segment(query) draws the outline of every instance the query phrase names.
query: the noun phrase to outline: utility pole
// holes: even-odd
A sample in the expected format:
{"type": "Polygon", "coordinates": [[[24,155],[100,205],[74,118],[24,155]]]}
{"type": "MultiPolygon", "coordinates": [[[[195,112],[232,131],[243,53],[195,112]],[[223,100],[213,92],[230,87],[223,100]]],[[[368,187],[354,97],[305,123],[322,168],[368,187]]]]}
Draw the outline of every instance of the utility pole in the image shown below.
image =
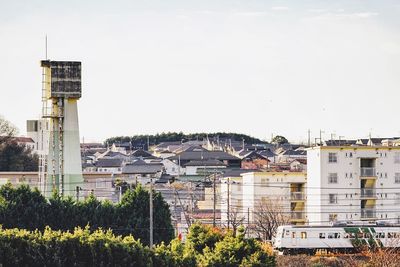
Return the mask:
{"type": "Polygon", "coordinates": [[[230,228],[230,179],[228,176],[227,181],[227,227],[229,231],[230,228]]]}
{"type": "Polygon", "coordinates": [[[152,184],[152,178],[150,178],[150,248],[154,247],[153,246],[153,201],[152,184]]]}
{"type": "Polygon", "coordinates": [[[180,173],[181,169],[179,168],[181,167],[180,164],[181,166],[180,155],[178,155],[178,181],[180,178],[180,173]]]}
{"type": "Polygon", "coordinates": [[[320,130],[320,139],[319,137],[320,141],[320,146],[322,146],[322,133],[324,133],[324,131],[320,130]]]}
{"type": "Polygon", "coordinates": [[[216,227],[216,173],[214,173],[213,178],[213,227],[216,227]]]}
{"type": "Polygon", "coordinates": [[[76,202],[80,202],[79,201],[80,187],[78,186],[76,186],[76,202]]]}
{"type": "Polygon", "coordinates": [[[308,147],[312,146],[311,145],[311,132],[309,128],[308,130],[308,147]]]}
{"type": "Polygon", "coordinates": [[[119,203],[121,203],[122,199],[122,186],[120,183],[119,188],[119,203]]]}
{"type": "Polygon", "coordinates": [[[174,212],[175,222],[175,226],[176,236],[178,236],[178,222],[177,207],[177,197],[175,193],[174,194],[174,212]]]}
{"type": "Polygon", "coordinates": [[[248,206],[247,211],[247,226],[248,232],[247,230],[248,234],[248,237],[250,237],[250,230],[249,232],[250,228],[250,217],[249,219],[250,213],[250,209],[248,206]]]}

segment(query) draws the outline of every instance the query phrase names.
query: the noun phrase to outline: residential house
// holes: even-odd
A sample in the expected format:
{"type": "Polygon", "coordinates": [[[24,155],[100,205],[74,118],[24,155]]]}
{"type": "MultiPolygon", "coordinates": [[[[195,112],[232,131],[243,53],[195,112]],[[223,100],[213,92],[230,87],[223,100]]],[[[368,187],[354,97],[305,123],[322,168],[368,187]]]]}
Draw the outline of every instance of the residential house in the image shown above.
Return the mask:
{"type": "Polygon", "coordinates": [[[192,160],[184,164],[185,170],[186,175],[200,175],[209,174],[217,171],[221,171],[221,170],[226,168],[227,166],[226,164],[219,160],[211,159],[204,159],[202,160],[192,160]]]}
{"type": "Polygon", "coordinates": [[[306,171],[307,165],[307,159],[299,158],[298,159],[294,159],[294,160],[290,162],[289,167],[290,165],[290,170],[293,171],[297,172],[302,171],[306,171]]]}
{"type": "Polygon", "coordinates": [[[98,162],[95,163],[96,169],[96,171],[102,173],[100,172],[105,172],[109,173],[118,174],[122,173],[122,169],[124,165],[124,161],[122,158],[116,157],[114,158],[102,158],[96,161],[98,162]]]}
{"type": "Polygon", "coordinates": [[[268,169],[268,165],[270,161],[265,157],[255,151],[244,151],[239,153],[239,158],[241,158],[241,168],[244,169],[268,169]]]}

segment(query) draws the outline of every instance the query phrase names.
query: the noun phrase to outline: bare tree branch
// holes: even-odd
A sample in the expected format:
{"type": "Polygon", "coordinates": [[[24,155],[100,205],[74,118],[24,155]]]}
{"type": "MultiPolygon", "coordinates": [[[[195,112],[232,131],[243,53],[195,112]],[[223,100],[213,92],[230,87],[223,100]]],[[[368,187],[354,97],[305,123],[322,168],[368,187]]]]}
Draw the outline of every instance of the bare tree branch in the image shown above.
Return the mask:
{"type": "Polygon", "coordinates": [[[265,199],[261,199],[256,206],[254,213],[253,223],[254,231],[259,237],[265,241],[271,240],[275,235],[278,226],[288,224],[291,217],[285,214],[283,206],[281,201],[277,200],[265,199]]]}

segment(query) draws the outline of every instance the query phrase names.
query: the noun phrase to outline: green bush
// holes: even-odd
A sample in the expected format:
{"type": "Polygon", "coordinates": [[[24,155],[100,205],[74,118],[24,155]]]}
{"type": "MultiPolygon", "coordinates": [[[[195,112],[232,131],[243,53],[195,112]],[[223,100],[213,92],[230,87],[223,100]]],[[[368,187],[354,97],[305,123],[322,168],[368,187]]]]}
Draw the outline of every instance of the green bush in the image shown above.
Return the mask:
{"type": "Polygon", "coordinates": [[[263,243],[251,238],[248,239],[244,238],[244,229],[241,227],[235,237],[232,232],[223,232],[219,229],[199,224],[193,224],[190,228],[185,243],[181,243],[178,239],[173,240],[168,246],[162,244],[156,247],[154,251],[156,256],[154,262],[161,266],[194,266],[233,267],[238,266],[245,267],[252,266],[256,267],[267,266],[276,266],[275,258],[270,251],[264,248],[263,243]]]}
{"type": "Polygon", "coordinates": [[[204,266],[275,266],[275,257],[268,252],[259,241],[252,239],[245,239],[242,229],[235,238],[231,232],[223,233],[211,227],[195,224],[189,230],[189,237],[184,243],[177,239],[172,240],[167,246],[163,242],[152,249],[141,244],[141,242],[130,235],[124,237],[115,235],[111,230],[100,230],[90,231],[88,226],[83,229],[79,227],[75,228],[73,232],[56,230],[46,227],[42,232],[38,230],[32,231],[17,229],[4,229],[0,227],[0,265],[5,266],[134,266],[138,267],[143,266],[187,267],[204,266]],[[194,249],[205,246],[200,252],[194,249]],[[210,239],[210,235],[219,237],[210,239]],[[198,236],[195,240],[192,235],[198,236]],[[194,233],[203,233],[198,235],[194,233]]]}
{"type": "Polygon", "coordinates": [[[54,231],[47,227],[43,233],[39,231],[31,231],[16,229],[0,229],[0,263],[5,266],[151,266],[152,253],[150,249],[145,247],[131,236],[122,237],[116,236],[110,231],[97,230],[93,232],[89,231],[88,227],[84,229],[76,228],[72,233],[68,232],[54,231]]]}
{"type": "MultiPolygon", "coordinates": [[[[112,229],[114,233],[125,236],[132,235],[145,244],[149,244],[149,193],[140,186],[138,186],[133,190],[127,190],[124,194],[121,203],[115,205],[108,201],[99,202],[93,195],[82,201],[77,202],[71,198],[62,198],[56,193],[48,200],[36,189],[32,189],[25,185],[15,188],[8,184],[0,187],[0,223],[5,228],[18,228],[30,230],[44,230],[47,225],[55,230],[71,231],[78,226],[82,228],[89,224],[93,229],[101,228],[106,229],[112,229]]],[[[159,243],[163,241],[168,243],[174,236],[174,232],[171,220],[169,207],[160,194],[154,192],[153,196],[154,212],[154,242],[159,243]]]]}

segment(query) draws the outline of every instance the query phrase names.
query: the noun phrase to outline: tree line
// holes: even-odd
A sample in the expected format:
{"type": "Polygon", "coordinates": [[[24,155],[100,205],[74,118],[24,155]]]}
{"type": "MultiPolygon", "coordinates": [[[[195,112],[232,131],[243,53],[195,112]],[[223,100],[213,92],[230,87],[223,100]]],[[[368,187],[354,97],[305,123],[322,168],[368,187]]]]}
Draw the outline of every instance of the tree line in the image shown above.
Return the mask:
{"type": "MultiPolygon", "coordinates": [[[[132,235],[145,244],[149,244],[149,201],[150,197],[148,192],[139,185],[133,189],[128,189],[124,194],[120,203],[114,204],[109,201],[98,201],[92,194],[83,201],[76,201],[70,197],[66,198],[62,198],[56,193],[48,200],[36,189],[32,190],[29,186],[25,185],[15,188],[10,184],[5,184],[0,189],[0,224],[5,228],[17,228],[31,230],[38,230],[42,231],[47,227],[57,230],[67,231],[71,231],[78,226],[83,228],[88,225],[92,228],[112,229],[114,233],[125,236],[132,235]]],[[[174,232],[171,220],[169,207],[162,197],[160,193],[153,192],[154,218],[154,242],[159,243],[163,241],[168,243],[174,236],[174,232]]]]}
{"type": "Polygon", "coordinates": [[[202,140],[208,136],[208,138],[233,139],[232,141],[244,141],[251,144],[262,144],[266,142],[254,137],[249,136],[244,134],[232,133],[221,132],[211,133],[194,133],[186,134],[182,132],[164,132],[162,133],[158,133],[154,135],[143,135],[123,136],[111,137],[105,140],[104,144],[107,145],[122,143],[130,143],[134,146],[142,146],[146,148],[148,141],[150,145],[155,145],[159,144],[163,142],[178,142],[192,140],[202,140]]]}

